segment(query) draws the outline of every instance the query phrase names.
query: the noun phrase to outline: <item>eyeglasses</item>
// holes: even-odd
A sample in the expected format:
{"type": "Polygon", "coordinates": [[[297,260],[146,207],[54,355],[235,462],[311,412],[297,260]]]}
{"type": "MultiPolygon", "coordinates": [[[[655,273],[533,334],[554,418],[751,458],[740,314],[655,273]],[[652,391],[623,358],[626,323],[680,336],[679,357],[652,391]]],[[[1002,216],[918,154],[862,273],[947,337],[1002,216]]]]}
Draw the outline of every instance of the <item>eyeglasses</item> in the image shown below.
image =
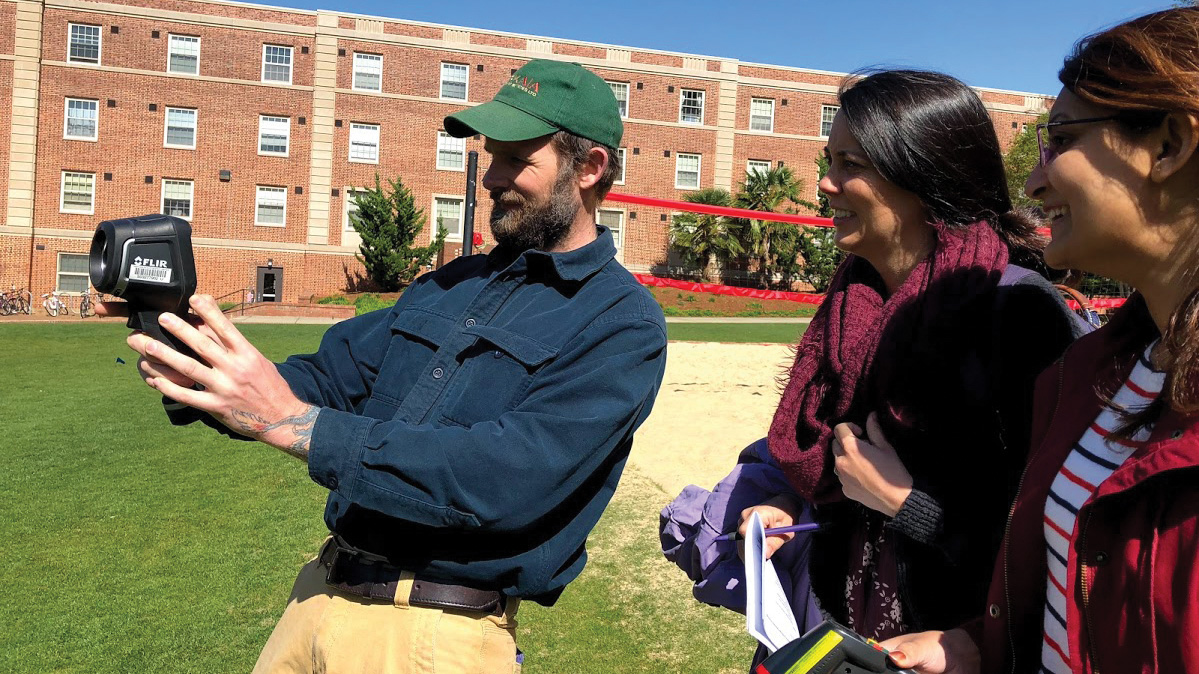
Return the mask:
{"type": "Polygon", "coordinates": [[[1048,133],[1049,129],[1060,126],[1111,121],[1121,119],[1122,115],[1109,115],[1109,116],[1060,121],[1037,124],[1036,128],[1039,154],[1040,166],[1043,167],[1050,163],[1060,152],[1061,148],[1048,133]]]}

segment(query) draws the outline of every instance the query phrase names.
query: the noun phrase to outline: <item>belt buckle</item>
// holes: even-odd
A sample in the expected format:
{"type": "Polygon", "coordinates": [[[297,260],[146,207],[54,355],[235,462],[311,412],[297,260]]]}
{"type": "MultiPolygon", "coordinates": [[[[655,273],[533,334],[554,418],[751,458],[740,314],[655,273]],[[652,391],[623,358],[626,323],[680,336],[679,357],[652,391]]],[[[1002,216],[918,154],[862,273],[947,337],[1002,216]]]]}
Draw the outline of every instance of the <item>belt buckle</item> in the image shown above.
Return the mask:
{"type": "Polygon", "coordinates": [[[332,543],[332,554],[329,560],[326,575],[326,583],[330,585],[336,585],[342,582],[338,574],[340,565],[351,561],[360,556],[360,552],[353,548],[340,546],[335,539],[332,543]]]}

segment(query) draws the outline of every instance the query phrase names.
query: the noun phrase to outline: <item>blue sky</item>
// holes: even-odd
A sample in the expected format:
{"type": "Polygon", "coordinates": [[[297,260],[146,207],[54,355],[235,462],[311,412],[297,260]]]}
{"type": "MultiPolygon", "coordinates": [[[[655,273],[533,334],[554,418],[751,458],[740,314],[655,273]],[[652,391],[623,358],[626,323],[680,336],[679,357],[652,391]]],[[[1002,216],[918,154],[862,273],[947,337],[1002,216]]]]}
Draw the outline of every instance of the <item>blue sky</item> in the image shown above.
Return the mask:
{"type": "Polygon", "coordinates": [[[373,0],[259,0],[259,4],[338,11],[730,58],[746,61],[845,72],[873,65],[910,66],[946,71],[975,86],[1053,94],[1059,89],[1055,73],[1075,40],[1095,30],[1170,5],[1170,0],[1010,0],[1005,2],[969,0],[842,0],[780,3],[695,0],[691,2],[612,0],[424,0],[413,3],[373,0]]]}

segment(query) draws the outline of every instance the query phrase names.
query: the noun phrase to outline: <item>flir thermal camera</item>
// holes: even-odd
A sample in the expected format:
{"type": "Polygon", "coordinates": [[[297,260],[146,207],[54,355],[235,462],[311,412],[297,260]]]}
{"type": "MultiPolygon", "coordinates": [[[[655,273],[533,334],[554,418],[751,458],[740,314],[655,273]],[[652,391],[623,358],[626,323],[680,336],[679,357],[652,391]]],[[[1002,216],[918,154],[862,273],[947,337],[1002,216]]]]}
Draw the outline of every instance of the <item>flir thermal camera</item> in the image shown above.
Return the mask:
{"type": "Polygon", "coordinates": [[[167,215],[156,214],[104,221],[99,224],[93,238],[90,254],[90,279],[96,290],[125,299],[129,304],[128,327],[145,332],[152,337],[188,354],[190,350],[172,335],[163,331],[157,321],[161,313],[170,312],[182,317],[187,314],[189,298],[194,294],[197,283],[191,240],[191,227],[185,220],[167,215]]]}
{"type": "Polygon", "coordinates": [[[831,620],[826,620],[803,636],[783,646],[754,669],[754,674],[915,674],[912,670],[900,669],[894,665],[883,648],[876,642],[863,638],[847,628],[831,620]]]}

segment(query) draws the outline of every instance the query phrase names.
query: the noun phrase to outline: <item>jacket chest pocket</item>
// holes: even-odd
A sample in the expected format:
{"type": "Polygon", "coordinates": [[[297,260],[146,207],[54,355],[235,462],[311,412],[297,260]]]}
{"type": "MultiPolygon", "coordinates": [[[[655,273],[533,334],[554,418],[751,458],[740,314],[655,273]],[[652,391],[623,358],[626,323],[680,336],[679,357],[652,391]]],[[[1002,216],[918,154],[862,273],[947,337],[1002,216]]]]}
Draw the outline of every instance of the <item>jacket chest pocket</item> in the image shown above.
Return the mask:
{"type": "Polygon", "coordinates": [[[409,308],[400,312],[391,325],[392,336],[387,353],[376,377],[376,383],[371,396],[363,410],[365,416],[386,420],[391,419],[402,401],[408,396],[421,373],[432,358],[449,340],[454,322],[450,318],[418,308],[409,308]]]}
{"type": "Polygon", "coordinates": [[[513,409],[528,390],[536,373],[556,357],[558,349],[526,336],[503,329],[490,326],[472,326],[463,332],[476,337],[475,342],[459,355],[461,365],[447,391],[441,421],[447,423],[468,427],[476,423],[497,420],[502,414],[513,409]]]}

